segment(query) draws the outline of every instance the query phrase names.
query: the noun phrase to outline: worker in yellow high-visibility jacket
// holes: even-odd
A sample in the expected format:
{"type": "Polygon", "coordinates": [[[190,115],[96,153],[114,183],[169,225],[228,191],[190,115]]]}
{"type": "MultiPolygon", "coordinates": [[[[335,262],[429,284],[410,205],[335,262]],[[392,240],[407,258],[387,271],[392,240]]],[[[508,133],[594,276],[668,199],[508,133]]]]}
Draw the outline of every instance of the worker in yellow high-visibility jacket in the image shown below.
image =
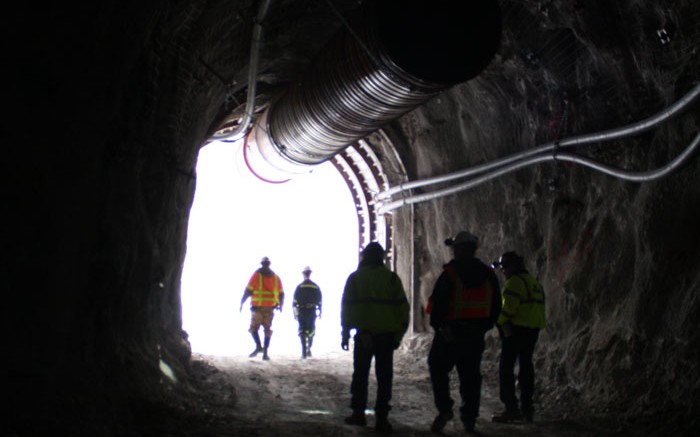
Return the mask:
{"type": "Polygon", "coordinates": [[[502,347],[499,366],[500,398],[505,406],[505,411],[493,417],[494,422],[509,422],[521,420],[532,422],[534,413],[533,400],[535,374],[533,360],[534,351],[540,332],[545,326],[545,296],[543,288],[536,278],[526,270],[523,258],[515,252],[505,252],[493,266],[500,268],[506,279],[502,292],[502,309],[497,321],[502,347]],[[519,366],[518,377],[520,391],[520,406],[516,397],[514,369],[517,360],[519,366]]]}
{"type": "Polygon", "coordinates": [[[377,389],[374,409],[375,415],[375,429],[380,433],[391,433],[393,428],[388,419],[392,394],[393,368],[393,353],[399,346],[408,328],[410,308],[402,282],[398,275],[386,267],[384,263],[385,251],[379,242],[371,242],[363,250],[358,268],[348,276],[344,289],[341,302],[342,349],[348,351],[351,331],[354,331],[353,372],[350,390],[352,414],[345,418],[345,424],[366,426],[365,410],[367,406],[369,377],[372,361],[374,360],[377,389]]]}
{"type": "Polygon", "coordinates": [[[258,353],[263,352],[263,360],[269,360],[268,350],[271,338],[272,332],[271,328],[275,309],[282,311],[284,300],[284,293],[282,283],[279,277],[270,268],[271,263],[269,258],[265,256],[261,261],[261,268],[257,269],[251,277],[245,290],[241,301],[240,310],[242,310],[243,305],[247,298],[251,296],[251,322],[249,330],[255,342],[256,348],[248,357],[255,357],[258,353]],[[261,325],[264,327],[264,343],[262,343],[258,332],[261,325]]]}

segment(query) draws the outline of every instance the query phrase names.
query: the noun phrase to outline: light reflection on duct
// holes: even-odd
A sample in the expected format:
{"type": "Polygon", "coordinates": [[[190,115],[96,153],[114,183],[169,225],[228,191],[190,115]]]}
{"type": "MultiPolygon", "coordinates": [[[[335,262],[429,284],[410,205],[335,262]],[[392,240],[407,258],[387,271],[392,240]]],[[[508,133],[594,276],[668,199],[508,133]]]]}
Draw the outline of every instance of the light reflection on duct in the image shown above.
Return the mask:
{"type": "Polygon", "coordinates": [[[377,0],[366,2],[348,24],[322,51],[304,77],[273,101],[245,139],[246,164],[257,177],[268,182],[282,182],[297,174],[307,173],[351,144],[415,108],[449,87],[472,78],[481,72],[490,62],[499,46],[501,33],[500,9],[496,0],[482,0],[465,3],[448,0],[377,0]]]}

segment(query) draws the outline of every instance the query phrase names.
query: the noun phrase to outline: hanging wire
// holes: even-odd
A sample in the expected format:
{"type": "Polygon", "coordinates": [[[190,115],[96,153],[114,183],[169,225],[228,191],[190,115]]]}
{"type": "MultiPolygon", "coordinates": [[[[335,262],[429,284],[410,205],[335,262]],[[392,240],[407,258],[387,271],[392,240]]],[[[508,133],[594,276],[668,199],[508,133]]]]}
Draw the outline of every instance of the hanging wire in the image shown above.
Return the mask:
{"type": "Polygon", "coordinates": [[[214,133],[211,139],[226,142],[235,142],[244,136],[249,132],[253,125],[256,96],[257,77],[259,61],[259,55],[262,38],[262,23],[268,11],[271,0],[263,0],[260,5],[255,20],[251,44],[248,77],[248,86],[247,99],[243,117],[238,126],[232,131],[220,132],[214,133]]]}

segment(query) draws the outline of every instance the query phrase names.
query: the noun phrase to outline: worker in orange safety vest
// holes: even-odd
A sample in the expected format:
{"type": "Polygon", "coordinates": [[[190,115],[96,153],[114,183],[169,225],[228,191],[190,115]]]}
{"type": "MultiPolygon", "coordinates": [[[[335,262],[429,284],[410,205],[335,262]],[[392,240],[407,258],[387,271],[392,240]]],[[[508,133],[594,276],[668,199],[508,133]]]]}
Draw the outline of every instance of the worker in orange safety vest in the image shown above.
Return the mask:
{"type": "Polygon", "coordinates": [[[251,298],[251,321],[249,331],[254,339],[256,348],[248,357],[254,357],[261,352],[263,353],[263,360],[269,360],[268,350],[272,333],[271,327],[275,309],[282,311],[284,300],[284,293],[282,283],[279,277],[270,268],[271,261],[266,255],[261,261],[261,268],[257,269],[251,277],[245,290],[240,305],[240,312],[246,299],[251,298]],[[264,343],[261,343],[260,337],[258,332],[261,325],[264,327],[264,343]]]}
{"type": "Polygon", "coordinates": [[[474,256],[478,245],[478,238],[467,231],[463,231],[444,242],[452,248],[454,257],[444,268],[436,283],[425,310],[430,316],[430,324],[435,332],[428,358],[428,364],[435,405],[439,413],[431,426],[432,432],[440,433],[454,414],[452,410],[454,402],[451,398],[449,376],[453,368],[457,368],[460,382],[459,391],[462,403],[459,409],[460,417],[466,432],[474,432],[476,419],[479,415],[481,382],[480,364],[485,346],[484,334],[493,327],[502,307],[498,279],[492,269],[474,256]]]}

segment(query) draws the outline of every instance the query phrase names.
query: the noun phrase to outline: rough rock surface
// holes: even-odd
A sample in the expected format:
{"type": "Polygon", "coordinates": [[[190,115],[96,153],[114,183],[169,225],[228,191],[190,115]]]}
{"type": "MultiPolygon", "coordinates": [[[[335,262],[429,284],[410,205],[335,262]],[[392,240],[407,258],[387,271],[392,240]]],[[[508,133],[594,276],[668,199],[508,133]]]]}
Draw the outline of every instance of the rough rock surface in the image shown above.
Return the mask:
{"type": "MultiPolygon", "coordinates": [[[[200,361],[191,362],[189,346],[181,330],[180,285],[189,211],[196,185],[196,153],[229,112],[244,102],[250,38],[257,1],[204,0],[180,2],[103,1],[82,5],[16,3],[4,24],[6,123],[1,174],[3,201],[2,256],[5,388],[11,396],[9,435],[136,435],[148,432],[160,419],[180,417],[168,405],[180,398],[192,404],[211,401],[205,385],[193,385],[192,392],[172,392],[159,367],[166,362],[181,381],[208,374],[200,361]]],[[[412,275],[415,327],[427,330],[422,309],[441,265],[449,257],[443,239],[466,227],[483,237],[479,255],[486,261],[511,248],[524,253],[529,269],[540,277],[547,289],[549,322],[536,363],[543,392],[539,404],[573,417],[599,416],[641,424],[646,435],[668,435],[669,422],[677,435],[698,433],[700,334],[700,162],[697,158],[664,179],[645,183],[626,182],[570,163],[548,163],[520,170],[472,189],[397,212],[396,244],[412,248],[413,259],[400,261],[402,273],[412,275]]],[[[696,1],[527,1],[503,0],[504,40],[498,56],[481,76],[453,88],[387,126],[410,180],[443,174],[571,136],[615,128],[650,116],[676,101],[699,82],[700,4],[696,1]]],[[[342,21],[359,3],[354,1],[273,1],[265,27],[265,43],[258,80],[261,103],[298,78],[342,21]]],[[[661,167],[678,155],[700,130],[700,113],[697,103],[681,115],[648,132],[628,139],[576,147],[575,151],[616,167],[640,171],[661,167]]]]}
{"type": "MultiPolygon", "coordinates": [[[[697,341],[699,266],[697,258],[698,227],[698,160],[662,180],[642,184],[623,181],[570,163],[549,163],[514,172],[463,193],[416,206],[416,246],[425,249],[421,259],[432,259],[435,263],[417,263],[418,287],[426,298],[439,269],[437,262],[448,259],[442,240],[460,228],[468,228],[484,239],[479,254],[486,262],[509,249],[524,253],[530,270],[541,278],[547,292],[550,322],[541,343],[546,346],[537,365],[547,370],[544,378],[558,384],[545,394],[544,404],[567,402],[572,412],[583,410],[629,417],[678,415],[690,426],[697,427],[695,398],[700,387],[692,369],[699,360],[697,341]]],[[[689,29],[690,45],[676,53],[644,29],[654,23],[684,22],[684,18],[669,9],[641,10],[638,5],[568,4],[550,2],[521,7],[509,2],[510,19],[521,18],[521,27],[506,28],[504,53],[482,76],[430,102],[400,120],[414,153],[416,178],[447,173],[522,151],[553,140],[612,129],[650,117],[681,97],[698,79],[691,66],[697,59],[697,31],[689,29]],[[591,18],[601,12],[606,9],[607,26],[591,18]]],[[[685,114],[648,133],[628,139],[576,147],[576,152],[619,168],[644,171],[661,167],[680,153],[697,133],[699,109],[695,105],[685,114]]]]}

